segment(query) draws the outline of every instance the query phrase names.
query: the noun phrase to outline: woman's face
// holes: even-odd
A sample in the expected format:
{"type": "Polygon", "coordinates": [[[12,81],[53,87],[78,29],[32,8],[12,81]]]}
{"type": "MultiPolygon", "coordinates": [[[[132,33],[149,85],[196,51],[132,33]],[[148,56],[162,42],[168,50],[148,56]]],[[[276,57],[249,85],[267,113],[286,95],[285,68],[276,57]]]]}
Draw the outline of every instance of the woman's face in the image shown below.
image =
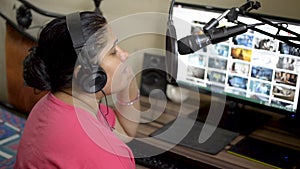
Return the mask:
{"type": "Polygon", "coordinates": [[[104,48],[108,49],[108,50],[104,56],[100,57],[99,58],[99,62],[101,67],[103,68],[107,75],[107,82],[103,90],[108,94],[115,93],[124,89],[127,87],[130,81],[130,77],[132,76],[131,68],[125,63],[128,57],[128,53],[126,52],[116,45],[117,39],[110,28],[108,28],[108,42],[106,47],[104,48]]]}

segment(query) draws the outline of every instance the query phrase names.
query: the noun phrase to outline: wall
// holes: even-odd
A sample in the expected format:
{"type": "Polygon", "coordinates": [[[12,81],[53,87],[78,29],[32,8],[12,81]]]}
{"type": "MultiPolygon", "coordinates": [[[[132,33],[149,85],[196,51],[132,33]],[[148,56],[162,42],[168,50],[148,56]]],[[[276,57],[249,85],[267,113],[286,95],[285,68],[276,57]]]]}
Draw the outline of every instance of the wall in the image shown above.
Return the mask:
{"type": "MultiPolygon", "coordinates": [[[[119,37],[119,45],[126,50],[130,52],[132,57],[129,59],[129,63],[133,65],[135,73],[141,70],[143,55],[144,52],[159,54],[163,55],[165,42],[164,35],[166,28],[167,15],[169,7],[170,0],[104,0],[101,5],[101,9],[108,20],[112,24],[113,28],[119,37]]],[[[79,10],[94,10],[94,5],[92,0],[70,0],[66,1],[58,0],[53,0],[49,1],[43,0],[28,0],[28,1],[45,10],[57,13],[65,14],[79,10]]],[[[294,0],[271,0],[260,0],[262,7],[256,12],[273,15],[288,17],[296,19],[300,19],[299,5],[300,7],[300,1],[294,0]]],[[[7,97],[6,91],[6,82],[4,77],[5,73],[5,51],[4,47],[5,33],[5,23],[3,19],[0,19],[0,78],[0,101],[5,101],[7,97]]],[[[182,0],[178,2],[193,3],[203,5],[207,5],[225,8],[238,7],[246,2],[245,0],[182,0]]],[[[1,0],[0,11],[7,16],[14,20],[15,16],[15,11],[13,8],[14,4],[18,7],[21,4],[16,0],[1,0]]],[[[33,21],[32,26],[44,25],[50,18],[44,17],[33,12],[33,21]]],[[[27,31],[36,37],[39,29],[32,29],[27,31]]]]}

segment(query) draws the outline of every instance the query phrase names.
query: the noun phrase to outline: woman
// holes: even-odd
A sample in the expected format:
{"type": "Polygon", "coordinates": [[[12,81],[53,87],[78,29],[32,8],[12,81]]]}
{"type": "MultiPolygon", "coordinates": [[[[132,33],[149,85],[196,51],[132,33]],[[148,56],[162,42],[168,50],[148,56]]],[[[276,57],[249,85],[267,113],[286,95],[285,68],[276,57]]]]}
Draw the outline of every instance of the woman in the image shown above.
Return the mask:
{"type": "Polygon", "coordinates": [[[104,17],[92,12],[81,12],[78,17],[84,41],[83,45],[75,49],[69,30],[72,29],[65,17],[54,19],[44,27],[40,34],[37,47],[33,48],[30,54],[25,58],[23,76],[27,85],[40,90],[49,91],[34,107],[30,113],[19,145],[15,169],[52,168],[74,169],[78,168],[95,169],[99,168],[122,169],[135,168],[134,158],[131,151],[123,141],[130,141],[136,132],[139,120],[139,92],[130,67],[125,64],[128,54],[116,45],[116,38],[104,17]],[[116,100],[115,106],[117,110],[110,109],[104,104],[100,104],[100,100],[106,100],[106,94],[115,96],[116,100]]]}

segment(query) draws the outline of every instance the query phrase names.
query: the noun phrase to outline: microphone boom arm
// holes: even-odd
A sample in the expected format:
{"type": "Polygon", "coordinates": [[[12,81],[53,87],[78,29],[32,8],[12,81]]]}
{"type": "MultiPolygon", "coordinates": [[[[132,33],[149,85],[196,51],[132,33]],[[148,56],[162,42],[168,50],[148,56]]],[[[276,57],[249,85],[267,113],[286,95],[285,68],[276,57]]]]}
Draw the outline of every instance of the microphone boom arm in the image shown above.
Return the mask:
{"type": "Polygon", "coordinates": [[[247,3],[243,5],[239,8],[232,8],[226,17],[229,22],[232,22],[237,24],[241,24],[248,25],[237,20],[238,15],[246,16],[252,18],[261,22],[261,23],[269,25],[278,29],[276,34],[272,34],[270,33],[254,27],[250,27],[248,28],[258,32],[271,37],[275,39],[277,39],[286,43],[291,46],[295,47],[300,48],[300,34],[297,33],[291,30],[286,27],[282,26],[284,24],[289,25],[286,23],[273,23],[273,22],[258,15],[250,12],[253,9],[257,9],[261,6],[259,2],[248,1],[247,3]],[[292,35],[294,36],[287,36],[279,35],[280,31],[284,31],[292,35]]]}
{"type": "Polygon", "coordinates": [[[248,29],[251,29],[258,32],[271,37],[277,39],[286,43],[294,47],[300,48],[300,39],[300,34],[297,33],[287,28],[282,26],[283,23],[276,24],[255,14],[251,13],[246,13],[245,15],[254,19],[261,21],[261,22],[269,25],[274,27],[278,30],[276,34],[272,34],[268,32],[262,30],[254,27],[248,29]],[[295,36],[287,36],[279,35],[280,30],[281,31],[284,31],[295,36]],[[292,42],[292,41],[296,41],[299,42],[299,43],[292,42]]]}

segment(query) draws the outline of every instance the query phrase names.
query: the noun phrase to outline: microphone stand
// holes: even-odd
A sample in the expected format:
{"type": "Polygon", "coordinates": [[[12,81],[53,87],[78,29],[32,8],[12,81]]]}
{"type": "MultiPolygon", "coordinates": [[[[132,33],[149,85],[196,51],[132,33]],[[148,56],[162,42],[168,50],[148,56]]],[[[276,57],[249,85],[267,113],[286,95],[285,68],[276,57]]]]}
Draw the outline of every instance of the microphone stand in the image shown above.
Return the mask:
{"type": "Polygon", "coordinates": [[[291,30],[290,31],[287,27],[281,26],[285,24],[288,26],[288,24],[286,23],[280,23],[274,24],[274,23],[259,16],[251,13],[250,13],[245,14],[249,17],[253,18],[267,24],[276,28],[277,28],[277,32],[275,35],[257,28],[253,27],[249,29],[251,29],[258,32],[263,34],[274,38],[284,42],[291,46],[298,48],[300,48],[300,39],[300,34],[297,33],[291,30]],[[284,31],[291,34],[291,35],[295,35],[293,36],[287,36],[279,35],[280,31],[284,31]],[[293,41],[297,41],[298,43],[293,42],[293,41]]]}
{"type": "Polygon", "coordinates": [[[262,24],[266,24],[273,27],[277,28],[277,32],[276,34],[272,34],[270,33],[257,28],[254,26],[248,28],[250,29],[279,40],[286,43],[291,46],[298,48],[300,48],[300,34],[297,33],[287,28],[288,27],[288,23],[273,23],[273,22],[262,17],[257,14],[251,13],[249,12],[253,9],[257,9],[261,7],[259,2],[248,1],[243,5],[239,8],[233,8],[229,10],[231,11],[227,14],[226,19],[230,22],[232,22],[237,24],[241,24],[248,25],[237,20],[238,16],[239,15],[246,16],[254,19],[261,22],[262,24]],[[287,36],[279,35],[280,31],[284,31],[292,35],[293,36],[287,36]],[[286,24],[286,27],[282,26],[286,24]]]}
{"type": "Polygon", "coordinates": [[[217,28],[221,19],[225,18],[230,22],[240,25],[245,25],[249,29],[251,29],[262,34],[266,35],[284,42],[290,46],[298,48],[300,48],[300,34],[297,33],[287,28],[288,27],[288,23],[274,23],[271,21],[262,17],[258,14],[250,13],[251,10],[260,8],[261,6],[259,2],[250,1],[248,0],[245,4],[238,8],[236,7],[227,10],[220,16],[216,19],[214,18],[209,21],[203,28],[203,32],[208,32],[212,31],[217,28]],[[261,22],[261,23],[250,25],[248,25],[245,23],[238,21],[238,17],[239,15],[246,16],[261,22]],[[257,28],[254,26],[263,25],[267,25],[277,28],[277,32],[276,34],[272,34],[270,33],[257,28]],[[284,31],[294,36],[287,36],[279,35],[280,31],[284,31]],[[282,26],[286,24],[286,27],[282,26]]]}

